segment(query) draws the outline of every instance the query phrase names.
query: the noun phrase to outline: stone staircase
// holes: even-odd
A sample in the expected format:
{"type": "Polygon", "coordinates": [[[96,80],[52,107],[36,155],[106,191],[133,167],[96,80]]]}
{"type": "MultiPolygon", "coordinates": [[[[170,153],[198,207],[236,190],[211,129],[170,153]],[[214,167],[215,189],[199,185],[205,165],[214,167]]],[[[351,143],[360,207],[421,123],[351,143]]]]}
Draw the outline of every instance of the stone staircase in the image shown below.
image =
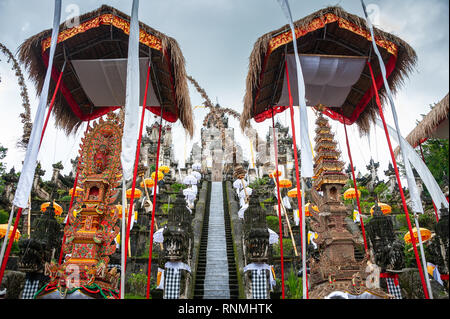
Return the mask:
{"type": "Polygon", "coordinates": [[[236,268],[234,262],[234,256],[228,211],[225,211],[223,186],[222,182],[211,182],[209,199],[207,205],[209,206],[205,212],[203,229],[202,233],[194,293],[194,299],[233,299],[238,298],[238,289],[236,268]]]}

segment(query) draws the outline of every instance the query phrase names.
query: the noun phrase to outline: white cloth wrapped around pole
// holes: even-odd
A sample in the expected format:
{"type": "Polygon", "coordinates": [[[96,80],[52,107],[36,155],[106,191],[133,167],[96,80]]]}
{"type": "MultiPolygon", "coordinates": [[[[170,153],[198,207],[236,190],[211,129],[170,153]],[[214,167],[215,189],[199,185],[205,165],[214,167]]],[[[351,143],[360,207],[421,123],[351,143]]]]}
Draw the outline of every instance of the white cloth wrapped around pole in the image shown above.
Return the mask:
{"type": "Polygon", "coordinates": [[[242,207],[246,204],[245,197],[239,197],[239,206],[242,207]]]}
{"type": "Polygon", "coordinates": [[[184,195],[186,200],[192,201],[195,200],[196,196],[196,194],[193,189],[188,188],[183,190],[183,195],[184,195]]]}
{"type": "Polygon", "coordinates": [[[284,196],[286,197],[283,197],[282,202],[283,200],[283,205],[284,205],[286,209],[292,209],[292,207],[290,203],[289,197],[288,196],[284,196]]]}
{"type": "Polygon", "coordinates": [[[252,188],[248,187],[246,187],[245,190],[243,188],[239,193],[239,198],[244,199],[248,196],[248,197],[251,196],[252,192],[252,188]]]}
{"type": "Polygon", "coordinates": [[[269,244],[274,244],[279,242],[279,236],[276,232],[269,228],[268,227],[269,235],[269,244]]]}
{"type": "Polygon", "coordinates": [[[237,189],[239,192],[244,186],[246,187],[248,186],[248,182],[246,180],[242,179],[243,180],[239,179],[236,179],[233,183],[233,188],[237,189]]]}
{"type": "Polygon", "coordinates": [[[191,175],[195,177],[197,180],[198,181],[200,181],[202,177],[201,173],[197,172],[199,171],[194,171],[190,173],[192,174],[191,175]]]}
{"type": "Polygon", "coordinates": [[[300,222],[299,214],[299,210],[297,209],[298,210],[294,210],[294,221],[296,226],[299,226],[299,220],[300,222]]]}
{"type": "Polygon", "coordinates": [[[242,219],[244,218],[244,214],[247,209],[248,209],[249,205],[246,203],[244,203],[241,207],[238,212],[238,216],[241,220],[242,219]]]}
{"type": "Polygon", "coordinates": [[[161,228],[153,234],[153,242],[156,243],[163,243],[164,239],[163,233],[164,229],[165,228],[161,228]]]}
{"type": "MultiPolygon", "coordinates": [[[[151,186],[150,191],[150,195],[154,195],[154,191],[155,191],[153,186],[152,188],[151,186]]],[[[156,189],[156,194],[159,194],[159,187],[157,184],[156,189]]]]}

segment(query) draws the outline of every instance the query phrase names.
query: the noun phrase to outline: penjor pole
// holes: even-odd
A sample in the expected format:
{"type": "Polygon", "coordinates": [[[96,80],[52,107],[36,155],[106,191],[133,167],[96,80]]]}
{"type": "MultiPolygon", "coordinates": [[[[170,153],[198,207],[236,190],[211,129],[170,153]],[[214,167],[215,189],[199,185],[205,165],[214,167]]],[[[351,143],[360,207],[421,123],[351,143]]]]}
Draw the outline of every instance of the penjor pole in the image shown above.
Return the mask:
{"type": "MultiPolygon", "coordinates": [[[[27,207],[35,172],[41,137],[44,132],[43,127],[49,89],[53,60],[57,43],[61,13],[61,0],[54,0],[54,11],[52,32],[49,59],[49,64],[47,68],[43,86],[39,100],[39,102],[34,121],[21,173],[12,206],[11,214],[14,214],[14,207],[19,207],[16,218],[15,225],[18,224],[21,214],[23,208],[27,207]]],[[[10,236],[8,236],[9,228],[7,230],[0,255],[1,266],[0,275],[0,283],[1,283],[11,247],[13,241],[8,242],[8,248],[5,255],[5,250],[8,237],[14,238],[18,226],[15,226],[10,236]]],[[[9,221],[12,221],[12,215],[10,215],[9,221]]]]}
{"type": "Polygon", "coordinates": [[[429,300],[428,292],[426,286],[422,268],[416,245],[416,242],[414,237],[410,219],[402,186],[401,181],[399,176],[397,164],[394,156],[390,139],[386,124],[382,110],[381,105],[378,94],[378,90],[373,76],[373,72],[371,67],[370,62],[368,62],[369,68],[372,76],[372,80],[374,87],[377,102],[385,133],[391,157],[395,172],[400,194],[401,196],[403,208],[406,218],[410,234],[416,260],[418,267],[423,289],[424,289],[425,298],[429,300]]]}
{"type": "Polygon", "coordinates": [[[123,173],[123,177],[122,185],[123,189],[122,200],[122,230],[121,237],[122,243],[121,247],[122,259],[120,297],[124,299],[124,285],[126,273],[126,264],[124,264],[126,260],[125,251],[126,244],[125,221],[125,212],[126,208],[125,203],[126,181],[133,177],[133,170],[135,162],[136,148],[138,138],[139,120],[139,74],[139,22],[138,18],[139,8],[139,0],[133,0],[132,5],[128,43],[127,75],[126,82],[126,97],[124,109],[124,127],[123,129],[121,159],[123,173]]]}
{"type": "Polygon", "coordinates": [[[346,140],[347,149],[351,167],[354,186],[358,210],[360,214],[361,227],[364,241],[365,251],[367,255],[368,253],[368,249],[365,231],[364,223],[363,219],[361,215],[361,210],[359,196],[358,191],[355,174],[354,169],[351,152],[348,138],[346,125],[344,119],[344,128],[346,140]]]}
{"type": "MultiPolygon", "coordinates": [[[[370,61],[368,63],[376,96],[376,102],[377,102],[384,127],[386,136],[388,140],[389,147],[399,187],[404,209],[413,246],[417,264],[426,300],[430,298],[431,292],[427,273],[424,274],[415,243],[415,240],[412,229],[407,208],[395,159],[390,142],[389,134],[387,130],[380,101],[378,95],[378,91],[371,66],[370,61]],[[426,277],[427,284],[425,284],[425,279],[426,277]]],[[[390,104],[398,137],[400,150],[404,164],[409,165],[408,160],[405,155],[404,147],[399,127],[397,114],[393,98],[386,76],[386,68],[375,41],[375,37],[372,24],[368,16],[365,4],[363,0],[361,2],[366,19],[366,21],[369,27],[371,35],[373,47],[378,59],[384,85],[390,104]]],[[[406,175],[408,183],[410,189],[412,189],[411,181],[411,177],[407,169],[406,175]]],[[[420,235],[420,230],[416,216],[416,214],[414,214],[416,224],[420,235]]]]}
{"type": "Polygon", "coordinates": [[[281,208],[281,204],[280,206],[281,199],[279,183],[279,179],[278,156],[277,143],[276,134],[277,134],[274,121],[274,117],[273,108],[272,109],[272,114],[273,136],[274,151],[275,159],[275,169],[274,173],[276,177],[277,200],[278,207],[279,229],[280,252],[281,264],[281,279],[282,295],[282,299],[285,299],[285,294],[284,273],[284,260],[282,234],[282,229],[281,208]]]}
{"type": "MultiPolygon", "coordinates": [[[[305,187],[304,178],[311,178],[313,175],[313,169],[312,154],[310,144],[308,125],[308,119],[306,107],[305,92],[305,85],[297,47],[296,35],[291,12],[289,5],[288,0],[278,0],[284,14],[289,24],[292,33],[294,53],[296,65],[297,82],[299,103],[300,131],[301,141],[300,145],[301,155],[301,159],[302,193],[301,220],[305,221],[304,198],[305,194],[304,189],[305,187]]],[[[306,240],[303,236],[302,241],[302,254],[303,276],[303,299],[309,299],[307,288],[306,251],[306,240]]],[[[302,223],[302,235],[305,236],[305,223],[302,223]]]]}
{"type": "Polygon", "coordinates": [[[126,264],[130,233],[131,218],[133,210],[134,198],[136,183],[137,172],[139,160],[142,136],[143,126],[145,115],[147,96],[150,78],[151,61],[149,59],[148,70],[147,68],[146,90],[144,96],[140,125],[139,132],[139,138],[137,143],[136,150],[134,169],[132,184],[131,192],[130,205],[128,212],[127,223],[125,249],[125,266],[126,264]]]}
{"type": "MultiPolygon", "coordinates": [[[[294,115],[293,104],[293,98],[291,93],[291,89],[290,85],[288,68],[287,61],[285,61],[285,68],[289,98],[289,105],[291,121],[291,126],[293,139],[294,155],[295,164],[296,180],[297,197],[297,201],[299,212],[303,212],[304,201],[304,197],[302,197],[303,192],[304,194],[304,189],[300,190],[300,183],[301,183],[299,171],[299,166],[297,146],[296,140],[295,127],[294,115]]],[[[305,258],[304,257],[304,253],[303,244],[304,238],[303,236],[305,229],[303,226],[304,217],[305,217],[303,213],[299,214],[300,223],[299,221],[300,231],[300,240],[302,256],[302,263],[305,258]]],[[[308,296],[308,289],[307,272],[304,271],[305,281],[304,279],[305,285],[304,289],[306,292],[306,296],[308,296]]],[[[305,267],[305,265],[302,266],[305,267]]]]}
{"type": "Polygon", "coordinates": [[[155,218],[156,200],[157,189],[158,179],[159,166],[160,144],[162,127],[163,113],[163,108],[161,105],[161,114],[159,128],[157,148],[156,162],[155,173],[154,190],[153,195],[153,201],[152,214],[150,230],[149,256],[148,267],[147,282],[146,299],[149,299],[150,291],[151,269],[152,254],[153,238],[153,231],[155,218]]]}

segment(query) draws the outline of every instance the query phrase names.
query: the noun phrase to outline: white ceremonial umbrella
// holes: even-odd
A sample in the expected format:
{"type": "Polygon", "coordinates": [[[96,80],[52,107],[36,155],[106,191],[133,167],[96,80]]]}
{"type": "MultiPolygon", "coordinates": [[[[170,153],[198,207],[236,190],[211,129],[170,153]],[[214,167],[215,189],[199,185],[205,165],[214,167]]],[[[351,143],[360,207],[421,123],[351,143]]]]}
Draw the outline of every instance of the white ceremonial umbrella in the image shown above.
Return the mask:
{"type": "Polygon", "coordinates": [[[183,190],[183,194],[185,197],[185,199],[190,201],[195,200],[196,196],[196,194],[194,190],[189,188],[183,190]]]}
{"type": "Polygon", "coordinates": [[[197,184],[197,180],[193,175],[190,175],[186,176],[183,180],[183,184],[190,185],[195,185],[197,184]]]}
{"type": "Polygon", "coordinates": [[[198,171],[194,171],[190,174],[193,176],[198,180],[196,181],[200,181],[200,180],[202,177],[201,173],[198,172],[198,171]]]}

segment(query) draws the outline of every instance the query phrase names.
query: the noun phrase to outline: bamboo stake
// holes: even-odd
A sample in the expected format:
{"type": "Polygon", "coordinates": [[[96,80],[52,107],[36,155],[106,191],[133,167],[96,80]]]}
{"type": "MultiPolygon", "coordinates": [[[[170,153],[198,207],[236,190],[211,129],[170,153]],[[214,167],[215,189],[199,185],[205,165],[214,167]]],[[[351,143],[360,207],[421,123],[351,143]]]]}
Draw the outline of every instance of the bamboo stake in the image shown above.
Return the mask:
{"type": "Polygon", "coordinates": [[[248,203],[248,197],[249,197],[247,192],[246,189],[246,188],[243,178],[241,177],[240,179],[242,184],[245,196],[245,203],[248,203]]]}
{"type": "MultiPolygon", "coordinates": [[[[284,212],[284,213],[287,223],[290,235],[294,250],[295,255],[296,257],[298,256],[298,252],[297,250],[295,241],[293,235],[292,230],[288,216],[287,211],[281,198],[280,200],[281,206],[284,212]]],[[[275,183],[276,183],[274,177],[272,177],[275,183]]],[[[280,213],[281,215],[281,212],[280,213]]]]}
{"type": "MultiPolygon", "coordinates": [[[[128,253],[128,257],[131,257],[131,253],[130,238],[128,238],[128,248],[129,246],[128,253]]],[[[128,227],[127,216],[125,216],[125,226],[127,230],[128,227]]],[[[128,205],[128,203],[125,196],[125,214],[126,212],[126,208],[128,205]]],[[[124,236],[125,236],[125,234],[121,234],[124,236]]],[[[130,213],[129,211],[128,213],[130,213]]]]}
{"type": "Polygon", "coordinates": [[[30,237],[31,227],[30,228],[31,220],[31,194],[29,197],[29,207],[27,219],[27,231],[28,237],[30,237]]]}
{"type": "MultiPolygon", "coordinates": [[[[146,195],[147,198],[150,199],[147,187],[145,181],[143,182],[146,195]]],[[[154,224],[157,232],[159,229],[156,219],[156,216],[155,219],[155,224],[154,224]]],[[[160,243],[159,242],[161,250],[163,250],[163,245],[164,244],[160,243]]]]}

